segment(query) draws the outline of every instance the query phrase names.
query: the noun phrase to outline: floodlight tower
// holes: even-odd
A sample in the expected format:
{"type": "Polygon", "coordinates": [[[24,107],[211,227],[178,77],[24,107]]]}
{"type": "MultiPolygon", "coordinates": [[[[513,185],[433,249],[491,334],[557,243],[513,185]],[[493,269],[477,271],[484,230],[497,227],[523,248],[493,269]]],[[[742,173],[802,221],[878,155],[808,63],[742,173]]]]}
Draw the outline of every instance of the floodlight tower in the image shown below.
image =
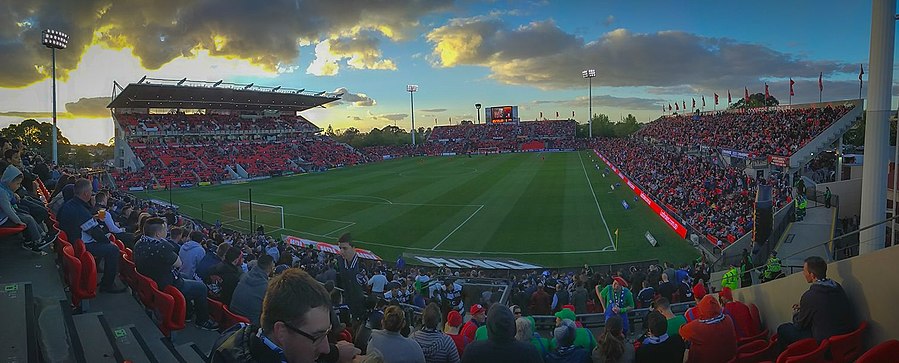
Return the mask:
{"type": "Polygon", "coordinates": [[[479,125],[481,121],[480,118],[480,110],[483,104],[477,103],[475,105],[477,112],[477,120],[479,125]]]}
{"type": "Polygon", "coordinates": [[[582,76],[588,80],[588,98],[589,110],[588,119],[589,137],[592,138],[592,115],[593,117],[592,108],[592,78],[596,78],[596,73],[595,69],[590,69],[582,71],[582,76]]]}
{"type": "Polygon", "coordinates": [[[412,144],[414,147],[416,143],[415,138],[414,115],[414,98],[413,94],[418,90],[419,86],[417,85],[407,85],[406,91],[410,93],[411,122],[412,130],[411,129],[412,139],[412,144]]]}
{"type": "Polygon", "coordinates": [[[52,59],[52,122],[53,126],[51,138],[52,150],[52,160],[54,165],[58,165],[58,157],[57,132],[58,134],[57,121],[56,90],[55,53],[56,49],[66,49],[68,41],[68,35],[59,31],[48,29],[42,30],[42,45],[51,49],[52,59]]]}

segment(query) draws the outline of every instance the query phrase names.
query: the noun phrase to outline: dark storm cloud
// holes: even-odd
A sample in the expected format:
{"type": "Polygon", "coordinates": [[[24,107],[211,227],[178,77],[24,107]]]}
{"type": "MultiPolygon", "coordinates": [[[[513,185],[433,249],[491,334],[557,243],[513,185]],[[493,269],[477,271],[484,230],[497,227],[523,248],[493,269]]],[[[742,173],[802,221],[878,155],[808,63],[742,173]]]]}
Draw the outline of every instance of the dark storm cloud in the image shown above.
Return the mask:
{"type": "Polygon", "coordinates": [[[212,55],[245,59],[271,70],[276,70],[279,64],[291,63],[298,58],[298,45],[309,44],[335,36],[350,35],[363,31],[372,31],[394,40],[407,38],[411,30],[419,26],[419,18],[427,14],[449,9],[453,1],[407,0],[386,1],[350,0],[314,1],[282,0],[253,1],[249,0],[216,1],[212,0],[159,0],[155,1],[129,0],[89,0],[67,1],[41,0],[32,1],[2,0],[0,17],[0,87],[22,87],[45,78],[49,75],[49,53],[40,43],[41,29],[50,27],[70,34],[69,48],[57,54],[58,75],[64,79],[67,73],[76,68],[85,49],[94,42],[95,34],[99,42],[116,48],[131,47],[143,66],[149,69],[156,69],[177,57],[193,55],[198,48],[208,50],[212,55]]]}
{"type": "MultiPolygon", "coordinates": [[[[664,101],[660,99],[650,99],[630,97],[617,97],[605,95],[593,96],[593,104],[594,108],[601,107],[606,107],[619,108],[633,110],[651,110],[658,109],[664,101]]],[[[574,108],[585,108],[589,106],[588,97],[579,97],[573,100],[540,100],[531,102],[537,105],[557,105],[574,108]]],[[[534,108],[539,109],[540,107],[534,108]]]]}
{"type": "Polygon", "coordinates": [[[65,109],[75,117],[87,117],[91,118],[106,117],[110,117],[110,110],[106,107],[111,101],[110,97],[94,97],[92,98],[81,98],[75,102],[70,102],[65,104],[65,109]]]}
{"type": "Polygon", "coordinates": [[[513,28],[499,19],[487,17],[452,19],[447,25],[434,29],[425,37],[434,46],[430,60],[436,66],[478,65],[488,67],[491,71],[490,77],[504,83],[526,85],[547,89],[582,87],[584,82],[579,70],[594,68],[599,75],[592,81],[595,86],[640,86],[667,87],[689,85],[703,89],[718,89],[756,83],[765,78],[816,76],[820,71],[829,74],[854,71],[856,66],[833,61],[816,61],[803,59],[756,44],[745,43],[725,38],[712,38],[679,31],[666,31],[645,34],[619,29],[607,33],[597,39],[589,41],[564,31],[551,21],[535,22],[524,26],[513,28]]]}

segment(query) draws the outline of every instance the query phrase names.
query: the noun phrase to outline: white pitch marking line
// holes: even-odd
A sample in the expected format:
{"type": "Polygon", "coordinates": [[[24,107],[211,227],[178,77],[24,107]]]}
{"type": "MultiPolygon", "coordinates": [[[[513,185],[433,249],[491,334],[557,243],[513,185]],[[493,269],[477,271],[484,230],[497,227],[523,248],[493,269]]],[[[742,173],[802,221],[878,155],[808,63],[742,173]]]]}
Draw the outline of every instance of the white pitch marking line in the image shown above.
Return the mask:
{"type": "Polygon", "coordinates": [[[455,232],[465,224],[476,214],[484,207],[484,205],[480,205],[480,207],[476,210],[467,218],[446,236],[435,246],[430,250],[435,251],[436,251],[439,246],[443,243],[455,232]]]}
{"type": "MultiPolygon", "coordinates": [[[[382,247],[407,250],[422,251],[445,252],[463,254],[512,255],[560,255],[571,254],[592,253],[613,252],[610,250],[589,250],[567,251],[549,251],[527,252],[507,252],[485,251],[452,250],[440,249],[435,249],[400,246],[389,244],[356,240],[358,243],[382,247]]],[[[283,228],[283,230],[333,240],[338,238],[331,236],[318,234],[310,232],[287,228],[283,228]]],[[[245,226],[238,227],[230,222],[223,222],[222,225],[232,225],[237,229],[244,228],[245,226]]],[[[206,212],[215,215],[224,216],[223,214],[212,212],[206,212]]],[[[184,206],[186,207],[199,210],[200,209],[192,206],[184,206]]]]}
{"type": "Polygon", "coordinates": [[[335,233],[345,229],[351,227],[357,223],[352,223],[325,234],[325,236],[329,236],[335,233]]]}
{"type": "Polygon", "coordinates": [[[579,159],[582,165],[582,168],[584,172],[588,185],[589,186],[599,213],[607,231],[608,236],[612,247],[617,251],[617,247],[616,247],[607,223],[605,219],[594,190],[592,184],[588,175],[580,152],[578,152],[579,159]]]}
{"type": "Polygon", "coordinates": [[[375,199],[379,200],[384,201],[388,204],[394,204],[393,202],[385,198],[378,197],[376,196],[356,195],[333,195],[333,197],[358,197],[375,199]]]}
{"type": "MultiPolygon", "coordinates": [[[[279,194],[271,193],[258,193],[264,195],[287,197],[294,197],[298,198],[319,200],[338,201],[362,203],[376,204],[387,205],[387,203],[357,199],[347,199],[328,197],[318,197],[298,195],[279,194]]],[[[421,206],[444,207],[477,207],[482,205],[466,204],[467,205],[459,204],[445,204],[423,203],[414,203],[392,202],[391,205],[412,206],[421,206]]]]}

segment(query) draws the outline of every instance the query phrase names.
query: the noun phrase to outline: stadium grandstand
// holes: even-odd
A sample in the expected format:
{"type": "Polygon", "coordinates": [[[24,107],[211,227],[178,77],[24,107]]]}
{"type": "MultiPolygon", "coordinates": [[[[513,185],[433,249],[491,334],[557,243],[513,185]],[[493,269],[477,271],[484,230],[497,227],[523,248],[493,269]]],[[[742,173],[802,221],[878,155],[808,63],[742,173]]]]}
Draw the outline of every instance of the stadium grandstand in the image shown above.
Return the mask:
{"type": "MultiPolygon", "coordinates": [[[[825,196],[803,186],[805,167],[839,138],[862,115],[861,99],[762,109],[664,116],[624,139],[576,139],[574,120],[531,121],[498,125],[465,124],[436,127],[423,145],[379,146],[358,150],[336,142],[298,113],[340,99],[335,94],[222,83],[145,79],[121,89],[111,103],[116,129],[116,167],[108,173],[69,170],[60,178],[34,179],[17,192],[36,224],[0,227],[6,241],[0,271],[5,293],[0,301],[7,326],[0,331],[10,361],[85,362],[199,362],[264,361],[253,348],[268,352],[261,333],[271,329],[308,338],[322,347],[314,360],[332,362],[361,353],[371,356],[399,354],[386,339],[407,339],[410,354],[429,362],[445,352],[453,360],[485,361],[484,349],[495,352],[517,340],[515,353],[549,357],[574,352],[599,359],[608,352],[631,351],[639,361],[656,361],[653,346],[665,343],[669,360],[746,362],[805,357],[806,361],[871,362],[897,336],[896,313],[883,302],[898,298],[887,277],[899,273],[899,249],[887,248],[869,253],[838,253],[831,218],[852,206],[829,200],[808,210],[796,200],[815,200],[825,196]],[[573,174],[603,178],[617,174],[635,203],[655,205],[657,217],[700,250],[697,260],[674,263],[658,260],[549,268],[482,255],[417,257],[400,253],[394,262],[377,257],[389,245],[361,249],[351,234],[360,222],[323,218],[326,208],[316,208],[313,220],[338,224],[331,243],[289,238],[280,240],[251,219],[248,231],[182,212],[176,205],[144,193],[144,189],[178,189],[193,199],[208,186],[348,167],[321,175],[372,171],[356,164],[383,165],[385,159],[412,157],[411,162],[489,162],[500,156],[478,154],[560,155],[549,151],[575,151],[574,163],[585,153],[599,158],[590,171],[581,163],[573,174]],[[780,243],[803,228],[803,219],[831,221],[807,245],[826,249],[789,250],[801,241],[780,243]],[[265,318],[303,305],[321,326],[306,328],[310,321],[289,317],[265,318]],[[51,242],[46,248],[35,248],[34,232],[51,242]]],[[[29,173],[34,166],[14,159],[12,164],[29,173]]],[[[443,240],[473,218],[475,211],[443,240]]],[[[338,203],[355,203],[348,195],[338,203]]]]}

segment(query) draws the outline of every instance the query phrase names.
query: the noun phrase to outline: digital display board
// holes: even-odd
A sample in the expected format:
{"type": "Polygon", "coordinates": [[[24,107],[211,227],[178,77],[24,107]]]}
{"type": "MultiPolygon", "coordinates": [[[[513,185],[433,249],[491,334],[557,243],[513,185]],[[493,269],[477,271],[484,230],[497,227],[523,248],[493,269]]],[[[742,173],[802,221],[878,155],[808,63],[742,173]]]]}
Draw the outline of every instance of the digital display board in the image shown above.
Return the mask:
{"type": "Polygon", "coordinates": [[[489,121],[489,123],[497,124],[514,122],[515,123],[519,122],[518,111],[518,106],[497,106],[493,107],[489,107],[485,109],[485,119],[489,121]]]}

